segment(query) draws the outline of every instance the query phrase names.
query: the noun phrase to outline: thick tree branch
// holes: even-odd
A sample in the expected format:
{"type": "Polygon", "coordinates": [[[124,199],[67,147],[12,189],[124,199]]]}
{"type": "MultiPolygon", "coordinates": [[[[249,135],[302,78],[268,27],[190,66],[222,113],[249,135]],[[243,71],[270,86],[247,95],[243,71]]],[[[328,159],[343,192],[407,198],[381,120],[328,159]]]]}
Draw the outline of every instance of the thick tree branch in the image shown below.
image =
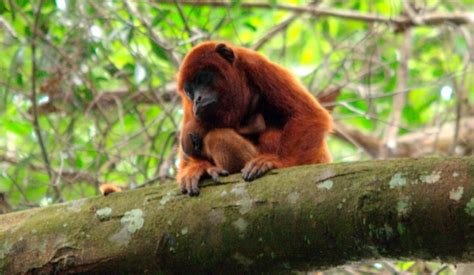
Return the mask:
{"type": "MultiPolygon", "coordinates": [[[[425,14],[417,16],[415,21],[411,18],[407,16],[393,17],[389,17],[377,14],[369,13],[361,13],[354,11],[320,7],[299,6],[287,4],[255,3],[249,3],[243,2],[238,5],[242,8],[253,8],[276,9],[302,13],[308,13],[318,17],[329,16],[345,19],[368,22],[391,24],[403,29],[407,26],[418,26],[437,25],[446,23],[450,23],[458,25],[474,23],[474,13],[468,12],[455,12],[447,14],[441,13],[435,13],[425,14]]],[[[224,7],[229,7],[233,4],[229,2],[221,1],[204,1],[187,0],[183,1],[178,1],[183,5],[203,6],[224,7]]],[[[173,1],[167,0],[159,1],[159,3],[173,3],[173,1]]]]}
{"type": "Polygon", "coordinates": [[[239,174],[224,178],[222,184],[204,184],[200,197],[192,198],[179,194],[177,186],[173,184],[145,188],[36,209],[2,215],[0,221],[0,273],[10,274],[23,273],[116,272],[142,274],[146,272],[182,273],[265,272],[326,267],[369,258],[415,258],[458,262],[474,260],[474,242],[471,225],[474,220],[474,157],[441,159],[435,158],[382,161],[305,166],[275,171],[253,183],[243,183],[239,174]]]}

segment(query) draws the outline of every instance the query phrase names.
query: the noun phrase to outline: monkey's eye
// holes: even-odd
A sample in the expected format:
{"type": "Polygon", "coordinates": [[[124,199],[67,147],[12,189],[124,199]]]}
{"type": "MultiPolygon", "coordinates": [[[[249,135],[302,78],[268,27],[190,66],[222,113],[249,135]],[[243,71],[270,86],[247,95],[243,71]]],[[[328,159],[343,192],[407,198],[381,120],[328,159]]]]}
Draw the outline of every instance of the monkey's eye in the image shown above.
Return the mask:
{"type": "Polygon", "coordinates": [[[193,100],[193,93],[191,88],[189,84],[187,83],[185,83],[184,88],[185,93],[188,98],[192,100],[193,100]]]}

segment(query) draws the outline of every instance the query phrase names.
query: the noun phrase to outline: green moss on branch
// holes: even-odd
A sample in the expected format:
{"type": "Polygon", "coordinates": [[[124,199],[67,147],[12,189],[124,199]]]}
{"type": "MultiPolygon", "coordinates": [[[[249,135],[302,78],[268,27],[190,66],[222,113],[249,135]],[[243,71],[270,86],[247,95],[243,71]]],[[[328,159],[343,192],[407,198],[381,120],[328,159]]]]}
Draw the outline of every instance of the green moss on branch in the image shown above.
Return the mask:
{"type": "Polygon", "coordinates": [[[251,183],[242,182],[239,175],[228,176],[220,185],[206,184],[202,189],[201,196],[193,199],[180,194],[175,184],[140,189],[37,209],[0,216],[0,273],[69,272],[96,272],[116,270],[129,273],[140,273],[145,271],[180,272],[234,272],[318,268],[336,265],[349,261],[381,257],[400,258],[440,259],[444,261],[474,261],[474,240],[471,225],[474,219],[474,157],[441,159],[435,158],[394,160],[295,167],[276,171],[251,183]]]}

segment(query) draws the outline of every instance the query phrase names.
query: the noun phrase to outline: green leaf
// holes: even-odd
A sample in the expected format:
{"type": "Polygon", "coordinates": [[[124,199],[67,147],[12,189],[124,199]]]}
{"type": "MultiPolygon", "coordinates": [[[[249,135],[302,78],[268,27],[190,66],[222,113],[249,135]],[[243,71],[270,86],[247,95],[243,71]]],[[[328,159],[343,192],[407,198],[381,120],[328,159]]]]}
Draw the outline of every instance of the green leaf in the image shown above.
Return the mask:
{"type": "Polygon", "coordinates": [[[8,11],[8,10],[4,1],[0,1],[0,15],[8,11]]]}
{"type": "Polygon", "coordinates": [[[165,50],[151,39],[149,39],[150,44],[152,48],[153,53],[158,57],[161,59],[168,61],[169,61],[168,57],[165,50]]]}
{"type": "Polygon", "coordinates": [[[8,121],[8,120],[3,123],[4,129],[8,132],[10,132],[22,137],[25,136],[29,135],[33,130],[31,124],[25,122],[17,121],[8,121]]]}
{"type": "Polygon", "coordinates": [[[246,22],[243,24],[251,30],[255,32],[256,30],[257,32],[257,29],[254,25],[249,22],[246,22]]]}

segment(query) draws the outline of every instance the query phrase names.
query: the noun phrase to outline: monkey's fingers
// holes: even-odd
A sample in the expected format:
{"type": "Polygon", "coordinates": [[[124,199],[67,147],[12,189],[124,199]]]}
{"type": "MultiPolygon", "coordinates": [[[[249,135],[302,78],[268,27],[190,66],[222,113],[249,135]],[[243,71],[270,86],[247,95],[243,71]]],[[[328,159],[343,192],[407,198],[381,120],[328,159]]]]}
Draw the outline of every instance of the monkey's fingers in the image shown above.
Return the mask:
{"type": "Polygon", "coordinates": [[[243,169],[242,170],[242,174],[243,178],[245,181],[249,181],[253,180],[251,176],[252,175],[251,172],[254,167],[256,163],[256,159],[254,159],[247,163],[243,169]]]}
{"type": "Polygon", "coordinates": [[[269,171],[273,169],[273,164],[269,162],[265,163],[257,170],[257,171],[255,175],[256,178],[258,178],[262,176],[269,171]]]}
{"type": "Polygon", "coordinates": [[[214,182],[218,183],[219,182],[220,182],[219,176],[225,176],[229,175],[229,172],[225,170],[214,166],[207,169],[206,172],[210,175],[214,182]]]}
{"type": "Polygon", "coordinates": [[[276,167],[275,162],[270,156],[259,156],[261,157],[257,157],[252,160],[248,162],[242,170],[242,175],[244,180],[247,181],[251,181],[257,178],[262,176],[267,172],[271,170],[276,167]]]}
{"type": "Polygon", "coordinates": [[[191,182],[191,188],[189,194],[191,196],[197,196],[201,193],[200,192],[198,185],[199,183],[199,179],[198,177],[194,177],[191,182]]]}
{"type": "Polygon", "coordinates": [[[183,182],[180,183],[180,187],[182,195],[183,194],[187,194],[187,190],[186,185],[184,182],[184,180],[183,178],[183,182]]]}
{"type": "Polygon", "coordinates": [[[251,181],[255,179],[264,175],[267,171],[271,170],[272,164],[268,162],[256,162],[248,172],[247,172],[245,180],[247,181],[251,181]]]}
{"type": "Polygon", "coordinates": [[[187,176],[183,178],[180,184],[182,194],[189,194],[189,196],[195,196],[199,195],[199,189],[198,185],[200,177],[199,175],[194,175],[192,176],[187,176]]]}

